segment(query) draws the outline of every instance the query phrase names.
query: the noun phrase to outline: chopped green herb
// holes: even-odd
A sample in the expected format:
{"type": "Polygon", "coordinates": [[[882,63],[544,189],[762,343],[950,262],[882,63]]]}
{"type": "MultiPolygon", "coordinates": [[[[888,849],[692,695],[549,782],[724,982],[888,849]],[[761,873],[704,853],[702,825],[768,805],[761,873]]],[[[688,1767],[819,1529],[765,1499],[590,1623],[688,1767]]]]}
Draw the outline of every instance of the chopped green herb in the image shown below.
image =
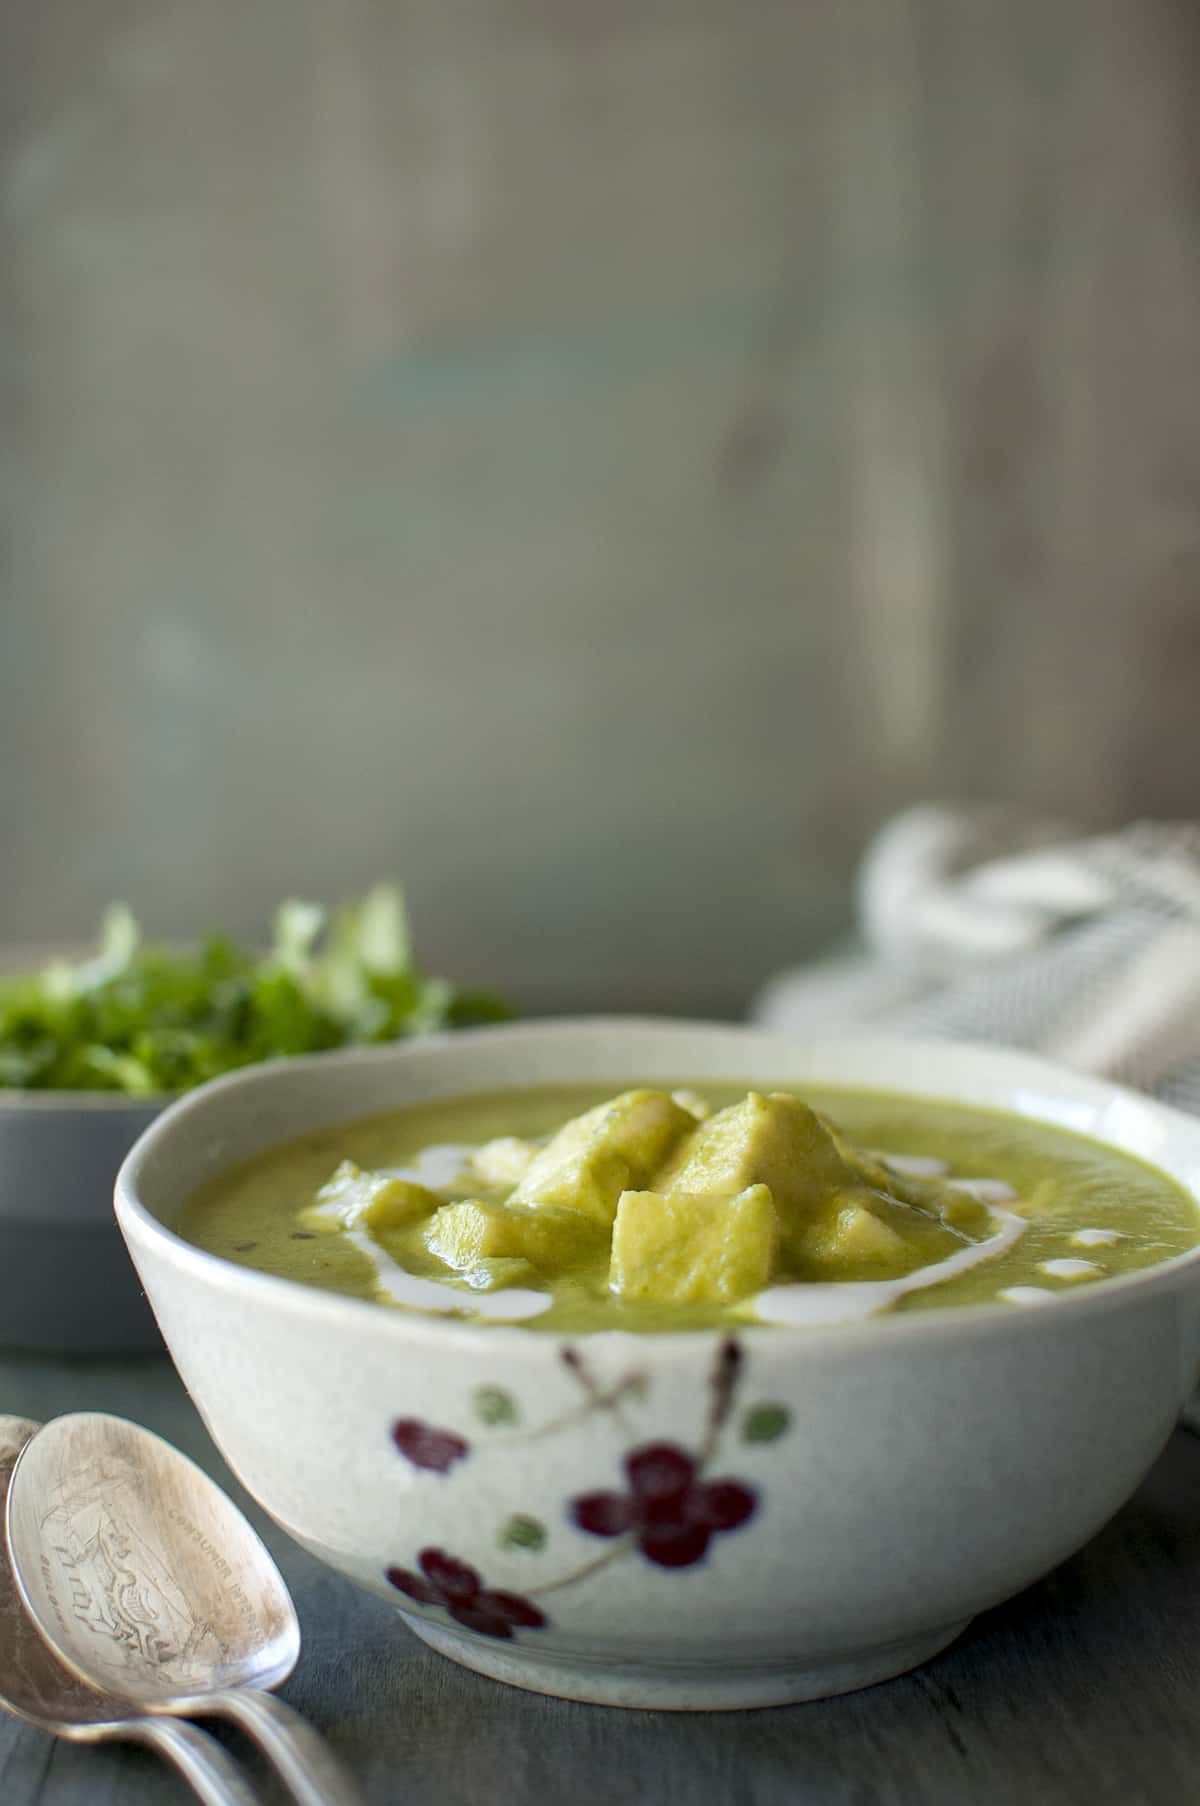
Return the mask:
{"type": "Polygon", "coordinates": [[[395,886],[377,885],[360,901],[329,912],[317,904],[292,900],[276,911],[272,949],[262,956],[218,935],[190,950],[145,943],[130,909],[120,903],[107,910],[96,955],[80,963],[55,962],[36,975],[0,978],[0,1088],[112,1090],[140,1098],[186,1090],[224,1072],[265,1059],[371,1043],[508,1018],[507,1006],[489,994],[457,990],[445,980],[423,976],[414,960],[402,894],[395,886]]]}

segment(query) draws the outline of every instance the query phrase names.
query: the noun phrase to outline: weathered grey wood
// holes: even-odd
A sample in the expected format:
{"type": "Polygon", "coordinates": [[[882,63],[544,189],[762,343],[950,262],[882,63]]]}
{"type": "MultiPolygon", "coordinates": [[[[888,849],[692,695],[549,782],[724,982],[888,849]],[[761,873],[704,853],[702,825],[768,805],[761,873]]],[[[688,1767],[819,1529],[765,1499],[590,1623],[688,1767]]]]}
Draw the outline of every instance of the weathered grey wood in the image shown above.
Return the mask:
{"type": "Polygon", "coordinates": [[[424,949],[458,975],[507,981],[527,1006],[738,1008],[764,974],[820,943],[845,916],[851,863],[880,817],[924,790],[995,794],[1089,817],[1194,811],[1200,615],[1200,226],[1196,206],[1200,8],[1185,0],[258,0],[44,0],[0,7],[0,303],[5,351],[0,616],[0,940],[79,936],[112,894],[127,894],[160,933],[224,923],[253,934],[282,890],[339,895],[390,869],[409,881],[424,949]]]}
{"type": "MultiPolygon", "coordinates": [[[[1025,1595],[980,1620],[956,1647],[915,1675],[842,1700],[758,1713],[689,1717],[621,1712],[539,1699],[472,1676],[426,1651],[384,1603],[367,1599],[316,1564],[250,1508],[296,1592],[306,1649],[285,1696],[316,1723],[365,1782],[372,1806],[548,1806],[620,1806],[651,1799],[659,1806],[895,1806],[1175,1806],[1196,1797],[1200,1745],[1200,1440],[1179,1434],[1132,1503],[1083,1552],[1025,1595]]],[[[164,1362],[83,1364],[0,1356],[0,1408],[41,1418],[69,1408],[101,1408],[127,1414],[166,1435],[232,1485],[180,1385],[164,1362]]],[[[177,1781],[139,1752],[75,1750],[0,1718],[0,1799],[4,1806],[170,1806],[187,1798],[177,1781]]],[[[282,1798],[263,1777],[265,1799],[282,1798]]]]}

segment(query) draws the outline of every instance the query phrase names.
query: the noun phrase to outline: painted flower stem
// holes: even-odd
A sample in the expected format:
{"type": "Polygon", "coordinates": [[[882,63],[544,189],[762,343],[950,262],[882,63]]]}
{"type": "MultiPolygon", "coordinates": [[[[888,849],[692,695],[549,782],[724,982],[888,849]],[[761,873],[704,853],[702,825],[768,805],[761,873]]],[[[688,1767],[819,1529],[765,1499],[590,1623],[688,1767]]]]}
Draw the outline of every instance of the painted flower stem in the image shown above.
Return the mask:
{"type": "Polygon", "coordinates": [[[727,1336],[720,1342],[709,1383],[709,1415],[704,1438],[696,1458],[697,1473],[702,1472],[716,1454],[722,1431],[726,1423],[738,1389],[743,1359],[741,1348],[733,1337],[727,1336]]]}
{"type": "Polygon", "coordinates": [[[644,1376],[637,1373],[628,1374],[607,1391],[600,1386],[588,1369],[579,1351],[568,1343],[561,1350],[561,1361],[574,1375],[587,1395],[591,1408],[609,1410],[628,1440],[635,1432],[620,1409],[623,1396],[644,1385],[644,1376]]]}
{"type": "Polygon", "coordinates": [[[596,1557],[552,1580],[528,1590],[527,1597],[540,1598],[545,1595],[588,1578],[631,1551],[637,1539],[630,1535],[623,1538],[596,1557]]]}
{"type": "Polygon", "coordinates": [[[488,1438],[486,1447],[510,1447],[517,1443],[532,1443],[583,1423],[598,1410],[609,1411],[627,1438],[632,1438],[633,1431],[620,1409],[621,1400],[641,1390],[644,1380],[640,1373],[629,1373],[608,1389],[592,1387],[585,1403],[530,1429],[496,1430],[488,1438]]]}

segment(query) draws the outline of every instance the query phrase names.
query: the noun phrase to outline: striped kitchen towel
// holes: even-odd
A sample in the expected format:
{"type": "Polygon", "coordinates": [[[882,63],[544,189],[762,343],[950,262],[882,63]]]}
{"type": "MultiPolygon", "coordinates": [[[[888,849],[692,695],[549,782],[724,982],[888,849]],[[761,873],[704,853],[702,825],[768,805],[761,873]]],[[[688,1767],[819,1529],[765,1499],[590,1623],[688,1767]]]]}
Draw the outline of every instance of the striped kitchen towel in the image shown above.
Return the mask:
{"type": "Polygon", "coordinates": [[[767,985],[751,1013],[760,1024],[786,1030],[858,1025],[1015,1045],[1144,1090],[1177,1107],[1200,1114],[1200,825],[1143,823],[1110,835],[1084,839],[1065,826],[1001,807],[970,809],[928,804],[904,813],[883,830],[864,855],[857,885],[861,951],[780,974],[767,985]]]}

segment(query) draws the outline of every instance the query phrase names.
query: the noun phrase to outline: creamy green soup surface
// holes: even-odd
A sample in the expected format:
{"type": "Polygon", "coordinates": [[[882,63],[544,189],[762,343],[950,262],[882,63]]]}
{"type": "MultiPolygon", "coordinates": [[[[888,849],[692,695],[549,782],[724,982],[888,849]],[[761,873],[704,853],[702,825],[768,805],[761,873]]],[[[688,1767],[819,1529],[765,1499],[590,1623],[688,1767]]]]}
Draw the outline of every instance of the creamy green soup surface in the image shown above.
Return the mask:
{"type": "Polygon", "coordinates": [[[922,1098],[847,1089],[784,1090],[681,1081],[677,1086],[557,1087],[454,1098],[318,1129],[216,1176],[188,1202],[178,1227],[188,1241],[239,1264],[383,1305],[573,1333],[611,1329],[661,1331],[739,1323],[816,1323],[982,1302],[1025,1308],[1184,1252],[1200,1240],[1198,1208],[1185,1189],[1146,1163],[1062,1129],[999,1112],[922,1098]]]}

